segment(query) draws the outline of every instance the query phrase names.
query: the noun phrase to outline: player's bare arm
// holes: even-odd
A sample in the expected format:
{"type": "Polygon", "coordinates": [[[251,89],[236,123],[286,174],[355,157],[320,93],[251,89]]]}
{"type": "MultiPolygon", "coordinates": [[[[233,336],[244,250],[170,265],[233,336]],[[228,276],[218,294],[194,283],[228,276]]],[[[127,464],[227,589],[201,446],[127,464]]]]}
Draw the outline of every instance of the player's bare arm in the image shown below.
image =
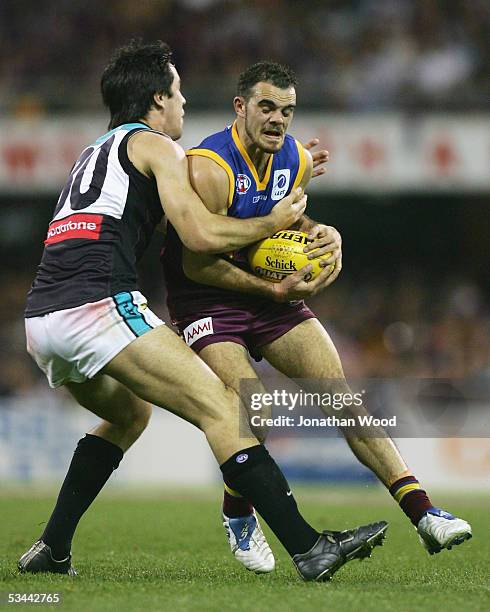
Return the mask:
{"type": "MultiPolygon", "coordinates": [[[[333,282],[340,271],[336,269],[331,274],[328,267],[313,281],[305,283],[304,278],[311,270],[311,266],[306,266],[278,284],[271,283],[241,269],[222,258],[195,253],[183,247],[183,266],[186,276],[196,282],[221,288],[259,296],[280,302],[311,297],[333,282]]],[[[198,156],[191,156],[189,166],[191,184],[209,210],[218,214],[226,215],[229,184],[227,174],[219,165],[209,158],[198,156]]],[[[311,155],[307,153],[307,166],[301,187],[305,187],[312,173],[313,163],[311,155]]]]}
{"type": "Polygon", "coordinates": [[[128,156],[137,169],[145,175],[156,179],[162,206],[168,219],[176,229],[185,245],[196,252],[207,253],[217,253],[241,248],[282,228],[286,227],[301,216],[306,205],[306,197],[298,192],[290,195],[281,202],[278,210],[265,217],[243,220],[226,217],[214,214],[208,210],[194,190],[189,180],[187,159],[182,148],[170,139],[156,133],[140,132],[130,139],[128,146],[128,156]]]}
{"type": "Polygon", "coordinates": [[[222,289],[235,291],[265,298],[282,303],[294,300],[305,299],[312,297],[330,285],[336,277],[331,279],[335,273],[335,269],[331,274],[329,268],[325,268],[314,280],[307,282],[303,279],[312,271],[312,266],[308,265],[288,276],[279,283],[272,283],[256,276],[236,266],[224,259],[206,255],[197,255],[184,248],[183,265],[186,276],[195,282],[212,286],[222,289]]]}

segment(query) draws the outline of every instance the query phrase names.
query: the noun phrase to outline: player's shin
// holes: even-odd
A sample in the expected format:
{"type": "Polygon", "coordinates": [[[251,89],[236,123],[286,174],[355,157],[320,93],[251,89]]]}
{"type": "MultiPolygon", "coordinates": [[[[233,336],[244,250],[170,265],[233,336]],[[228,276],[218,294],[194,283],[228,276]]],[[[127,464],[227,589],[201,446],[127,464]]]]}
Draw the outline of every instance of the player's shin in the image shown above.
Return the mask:
{"type": "Polygon", "coordinates": [[[235,453],[222,464],[221,468],[226,485],[250,501],[267,523],[291,556],[309,551],[314,545],[318,539],[320,534],[307,523],[301,515],[287,482],[283,474],[266,449],[258,444],[250,447],[246,447],[235,453]]]}
{"type": "Polygon", "coordinates": [[[103,487],[114,470],[118,467],[124,453],[118,446],[97,436],[88,434],[79,441],[58,497],[54,510],[40,539],[51,548],[54,559],[58,560],[65,559],[70,553],[73,535],[80,519],[103,487]]]}
{"type": "Polygon", "coordinates": [[[433,506],[425,491],[420,486],[416,478],[412,475],[391,438],[387,436],[385,432],[380,432],[380,437],[364,436],[344,430],[344,434],[351,449],[361,463],[373,471],[383,483],[400,506],[402,510],[415,526],[423,516],[433,506]]]}
{"type": "Polygon", "coordinates": [[[380,431],[380,437],[375,437],[370,434],[366,435],[352,428],[343,428],[342,432],[350,448],[358,460],[376,474],[382,483],[388,488],[399,478],[410,474],[406,464],[400,454],[393,441],[388,437],[384,431],[380,431]]]}

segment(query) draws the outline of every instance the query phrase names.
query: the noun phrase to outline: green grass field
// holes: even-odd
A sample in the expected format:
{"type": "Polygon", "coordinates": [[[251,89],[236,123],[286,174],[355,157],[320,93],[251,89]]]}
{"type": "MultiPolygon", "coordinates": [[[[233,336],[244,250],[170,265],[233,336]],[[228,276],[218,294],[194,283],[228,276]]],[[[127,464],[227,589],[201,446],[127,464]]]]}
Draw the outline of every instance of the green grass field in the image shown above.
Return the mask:
{"type": "MultiPolygon", "coordinates": [[[[273,536],[267,532],[277,559],[276,571],[269,575],[257,576],[246,571],[231,557],[219,519],[219,491],[175,491],[157,494],[110,490],[97,500],[82,521],[74,543],[74,564],[80,575],[76,578],[49,576],[18,575],[15,568],[17,559],[39,534],[52,506],[54,495],[5,492],[0,496],[1,522],[0,590],[4,601],[6,592],[60,592],[63,602],[53,609],[89,611],[98,610],[139,611],[171,610],[175,612],[190,610],[228,611],[323,610],[402,610],[461,611],[490,609],[490,522],[487,499],[482,495],[436,496],[437,502],[471,521],[475,537],[461,546],[431,557],[424,552],[412,527],[383,490],[296,489],[296,496],[306,517],[315,527],[341,529],[380,519],[388,520],[390,525],[384,547],[375,549],[372,559],[351,562],[339,571],[330,583],[303,583],[297,576],[288,557],[273,536]]],[[[4,609],[18,609],[27,607],[12,603],[4,609]]]]}

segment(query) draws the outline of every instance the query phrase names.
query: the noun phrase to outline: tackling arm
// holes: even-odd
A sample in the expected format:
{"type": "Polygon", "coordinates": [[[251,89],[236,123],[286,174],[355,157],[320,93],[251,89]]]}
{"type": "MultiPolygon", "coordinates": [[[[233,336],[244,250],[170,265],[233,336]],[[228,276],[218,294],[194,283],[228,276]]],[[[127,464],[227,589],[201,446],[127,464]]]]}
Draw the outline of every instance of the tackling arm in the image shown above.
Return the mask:
{"type": "Polygon", "coordinates": [[[175,228],[185,246],[195,251],[203,253],[218,253],[241,248],[273,233],[279,229],[286,227],[300,217],[306,205],[306,197],[298,192],[283,199],[270,214],[264,217],[244,220],[226,217],[214,214],[203,205],[202,201],[193,189],[189,180],[187,159],[182,148],[168,138],[151,132],[139,132],[128,143],[128,154],[135,167],[145,175],[156,179],[162,206],[168,219],[175,228]]]}
{"type": "MultiPolygon", "coordinates": [[[[201,254],[197,254],[184,247],[183,252],[183,269],[187,277],[196,282],[227,290],[242,292],[267,298],[275,301],[282,302],[311,296],[332,282],[336,276],[335,271],[331,276],[327,267],[314,281],[306,283],[303,278],[311,270],[311,266],[307,266],[278,283],[271,283],[239,268],[223,258],[201,254]]],[[[225,171],[213,161],[207,158],[196,156],[192,156],[190,166],[191,183],[207,207],[212,211],[222,215],[226,214],[228,201],[228,179],[225,171]]],[[[302,187],[306,185],[311,176],[313,165],[311,156],[307,151],[307,167],[304,174],[302,187]]],[[[313,226],[316,224],[307,218],[313,226]]]]}

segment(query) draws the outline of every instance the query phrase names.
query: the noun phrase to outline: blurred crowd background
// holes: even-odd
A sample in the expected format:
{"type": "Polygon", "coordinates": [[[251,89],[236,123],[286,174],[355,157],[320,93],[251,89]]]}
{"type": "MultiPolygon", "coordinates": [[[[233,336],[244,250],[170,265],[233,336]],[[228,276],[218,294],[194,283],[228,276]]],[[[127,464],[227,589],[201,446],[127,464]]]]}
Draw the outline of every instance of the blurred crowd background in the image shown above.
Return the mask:
{"type": "MultiPolygon", "coordinates": [[[[330,112],[479,112],[488,109],[490,76],[490,3],[486,0],[356,0],[315,0],[302,2],[291,0],[107,0],[103,3],[80,0],[3,0],[0,4],[0,110],[10,120],[47,115],[101,113],[98,91],[100,72],[113,48],[134,36],[165,39],[173,47],[189,109],[229,108],[237,75],[246,66],[264,57],[292,64],[300,79],[301,109],[330,112]]],[[[344,236],[344,270],[336,283],[311,303],[337,343],[348,375],[445,377],[488,376],[490,360],[490,309],[488,268],[488,199],[485,194],[465,196],[452,193],[435,201],[432,194],[405,194],[401,196],[317,195],[310,215],[337,226],[344,236]]],[[[42,242],[57,194],[18,196],[0,193],[0,255],[2,261],[0,315],[0,395],[9,396],[27,393],[46,383],[25,352],[22,316],[25,298],[41,253],[42,242]]],[[[168,320],[158,261],[158,239],[143,263],[142,283],[155,311],[168,320]]]]}
{"type": "Polygon", "coordinates": [[[377,110],[485,110],[488,105],[490,78],[490,3],[486,0],[314,0],[108,0],[102,4],[89,0],[2,0],[0,7],[0,108],[14,113],[91,111],[99,108],[99,99],[93,94],[97,89],[101,70],[113,49],[135,35],[167,41],[174,50],[177,66],[185,78],[184,89],[192,108],[229,105],[236,76],[243,68],[261,58],[279,59],[296,69],[301,78],[301,102],[309,106],[342,111],[377,110]]]}

